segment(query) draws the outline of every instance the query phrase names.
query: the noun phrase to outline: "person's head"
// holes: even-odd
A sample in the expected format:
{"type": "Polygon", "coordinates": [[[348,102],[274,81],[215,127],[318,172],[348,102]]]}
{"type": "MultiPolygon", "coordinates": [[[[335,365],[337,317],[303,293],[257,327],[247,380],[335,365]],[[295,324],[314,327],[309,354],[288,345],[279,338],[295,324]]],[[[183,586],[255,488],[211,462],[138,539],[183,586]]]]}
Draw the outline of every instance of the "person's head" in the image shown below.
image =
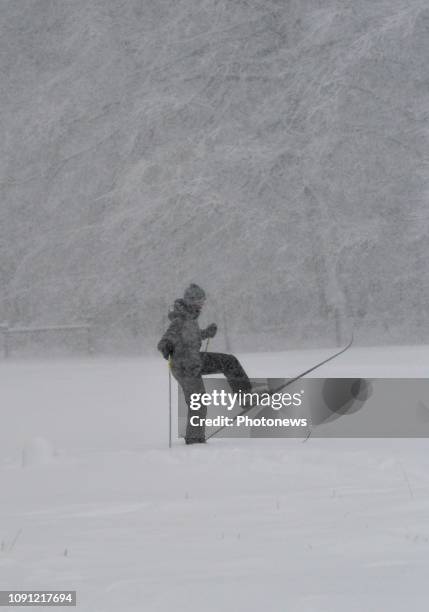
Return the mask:
{"type": "Polygon", "coordinates": [[[189,308],[191,310],[197,314],[199,314],[205,302],[206,296],[204,290],[196,284],[192,283],[187,288],[184,293],[183,299],[189,308]]]}

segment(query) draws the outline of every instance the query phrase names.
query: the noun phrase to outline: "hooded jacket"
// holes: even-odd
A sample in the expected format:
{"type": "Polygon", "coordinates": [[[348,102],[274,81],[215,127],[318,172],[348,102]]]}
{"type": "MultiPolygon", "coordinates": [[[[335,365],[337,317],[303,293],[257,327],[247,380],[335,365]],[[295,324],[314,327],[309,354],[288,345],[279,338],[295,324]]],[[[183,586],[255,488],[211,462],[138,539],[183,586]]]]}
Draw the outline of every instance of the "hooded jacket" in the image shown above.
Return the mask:
{"type": "Polygon", "coordinates": [[[200,352],[202,340],[209,337],[207,330],[201,330],[197,320],[200,312],[191,305],[182,299],[177,299],[174,303],[173,309],[168,316],[171,322],[167,330],[162,337],[158,345],[158,349],[162,352],[168,342],[173,349],[171,356],[171,366],[179,375],[186,376],[199,376],[201,369],[201,363],[200,352]]]}

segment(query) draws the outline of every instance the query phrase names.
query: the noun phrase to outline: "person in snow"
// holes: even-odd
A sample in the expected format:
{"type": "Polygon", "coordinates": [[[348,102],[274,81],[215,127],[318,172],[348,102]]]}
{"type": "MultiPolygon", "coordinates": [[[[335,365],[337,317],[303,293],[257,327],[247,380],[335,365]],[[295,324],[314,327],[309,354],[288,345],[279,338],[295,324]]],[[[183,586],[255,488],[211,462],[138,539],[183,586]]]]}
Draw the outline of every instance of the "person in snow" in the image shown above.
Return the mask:
{"type": "Polygon", "coordinates": [[[205,329],[199,329],[198,318],[204,305],[206,297],[204,290],[196,284],[192,284],[185,290],[183,298],[175,300],[173,309],[168,315],[171,323],[158,344],[158,348],[164,357],[170,361],[171,372],[181,386],[188,406],[188,421],[185,438],[187,444],[205,442],[205,426],[190,425],[190,416],[197,415],[204,420],[207,410],[204,406],[197,411],[190,411],[190,396],[195,393],[201,394],[205,392],[202,376],[221,373],[226,377],[233,392],[251,392],[251,384],[247,375],[236,357],[229,354],[201,351],[202,340],[215,337],[217,330],[217,325],[213,322],[205,329]]]}

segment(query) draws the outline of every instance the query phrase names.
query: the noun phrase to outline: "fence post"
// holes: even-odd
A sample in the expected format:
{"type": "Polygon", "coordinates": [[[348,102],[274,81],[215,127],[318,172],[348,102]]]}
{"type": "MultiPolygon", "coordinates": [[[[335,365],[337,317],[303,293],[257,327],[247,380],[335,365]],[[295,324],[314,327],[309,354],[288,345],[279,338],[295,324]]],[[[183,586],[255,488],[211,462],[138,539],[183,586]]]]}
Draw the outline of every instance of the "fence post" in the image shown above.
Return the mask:
{"type": "Polygon", "coordinates": [[[91,356],[94,352],[94,349],[92,333],[92,329],[91,325],[88,325],[87,328],[87,344],[88,352],[91,356]]]}
{"type": "Polygon", "coordinates": [[[343,341],[342,324],[342,319],[340,309],[337,307],[335,307],[334,312],[335,323],[336,345],[338,346],[342,346],[344,339],[343,341]]]}
{"type": "Polygon", "coordinates": [[[6,360],[9,356],[9,342],[8,329],[8,325],[6,324],[1,324],[0,327],[0,332],[2,333],[3,355],[6,360]]]}

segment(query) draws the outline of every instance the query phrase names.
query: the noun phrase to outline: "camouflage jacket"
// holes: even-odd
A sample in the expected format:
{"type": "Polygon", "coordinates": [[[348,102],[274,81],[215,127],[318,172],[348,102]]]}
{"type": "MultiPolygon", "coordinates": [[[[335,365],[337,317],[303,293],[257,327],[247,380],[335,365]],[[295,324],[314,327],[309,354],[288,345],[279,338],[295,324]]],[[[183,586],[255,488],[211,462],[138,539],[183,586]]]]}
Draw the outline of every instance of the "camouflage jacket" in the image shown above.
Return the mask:
{"type": "Polygon", "coordinates": [[[198,315],[189,308],[183,299],[179,299],[175,301],[173,309],[168,315],[171,323],[158,344],[158,349],[162,352],[165,345],[169,343],[173,350],[171,357],[171,365],[174,371],[180,376],[194,376],[199,375],[201,368],[201,364],[200,351],[203,339],[208,337],[207,330],[201,330],[198,323],[198,315]]]}

